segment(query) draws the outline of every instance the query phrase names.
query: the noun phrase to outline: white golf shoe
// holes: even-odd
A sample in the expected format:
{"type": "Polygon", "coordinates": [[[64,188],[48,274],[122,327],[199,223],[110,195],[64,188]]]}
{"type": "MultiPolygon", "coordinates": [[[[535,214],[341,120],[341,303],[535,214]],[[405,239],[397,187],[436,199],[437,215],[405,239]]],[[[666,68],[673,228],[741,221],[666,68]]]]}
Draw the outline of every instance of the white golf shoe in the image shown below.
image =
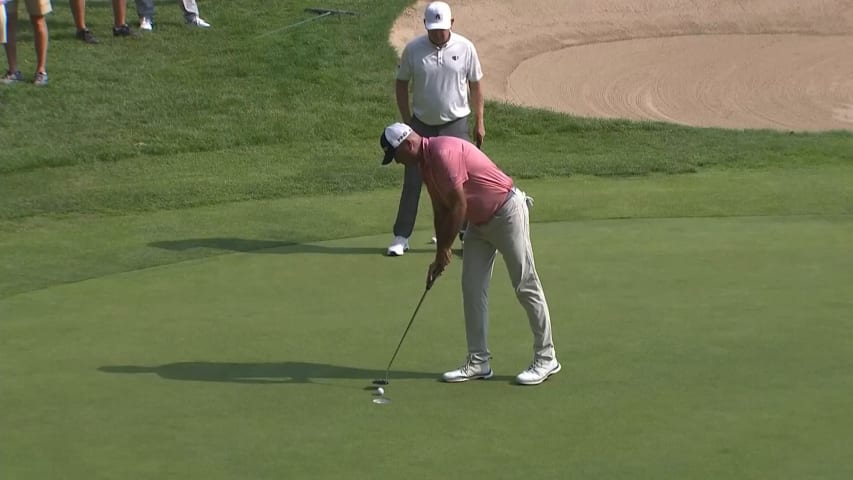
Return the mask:
{"type": "Polygon", "coordinates": [[[469,358],[465,364],[458,369],[446,372],[442,376],[442,380],[445,382],[454,383],[477,379],[490,379],[494,374],[488,362],[478,363],[473,363],[469,358]]]}
{"type": "Polygon", "coordinates": [[[548,361],[537,359],[535,359],[531,365],[525,370],[520,373],[516,376],[516,383],[523,385],[537,385],[542,383],[550,376],[561,371],[561,364],[555,359],[548,361]]]}
{"type": "Polygon", "coordinates": [[[387,249],[386,254],[388,256],[402,256],[409,248],[408,238],[400,236],[395,236],[391,244],[387,249]]]}
{"type": "Polygon", "coordinates": [[[187,24],[193,26],[201,28],[210,28],[212,24],[210,24],[200,17],[198,16],[197,16],[192,19],[186,21],[187,24]]]}

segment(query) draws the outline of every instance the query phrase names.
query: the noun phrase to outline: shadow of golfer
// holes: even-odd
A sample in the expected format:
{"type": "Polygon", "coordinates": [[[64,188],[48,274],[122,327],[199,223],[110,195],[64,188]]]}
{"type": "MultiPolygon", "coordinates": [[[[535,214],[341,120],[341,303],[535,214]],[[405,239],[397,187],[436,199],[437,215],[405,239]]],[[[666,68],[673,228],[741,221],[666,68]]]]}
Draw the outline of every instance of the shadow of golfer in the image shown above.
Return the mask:
{"type": "MultiPolygon", "coordinates": [[[[183,251],[202,248],[241,252],[268,253],[277,254],[300,253],[345,254],[362,254],[385,255],[385,248],[363,247],[329,246],[283,241],[247,239],[228,237],[214,237],[212,238],[201,238],[152,242],[147,245],[157,248],[174,251],[183,251]]],[[[412,248],[408,253],[425,253],[434,252],[433,248],[424,248],[420,249],[412,248]]]]}
{"type": "MultiPolygon", "coordinates": [[[[98,367],[99,371],[110,373],[135,374],[155,374],[164,379],[188,381],[227,382],[253,384],[265,384],[316,383],[311,380],[330,379],[362,379],[368,381],[379,378],[384,378],[385,370],[367,369],[303,362],[245,363],[215,362],[179,362],[155,366],[141,366],[127,365],[98,367]]],[[[393,379],[435,379],[438,375],[434,373],[401,371],[392,370],[389,376],[393,379]]]]}

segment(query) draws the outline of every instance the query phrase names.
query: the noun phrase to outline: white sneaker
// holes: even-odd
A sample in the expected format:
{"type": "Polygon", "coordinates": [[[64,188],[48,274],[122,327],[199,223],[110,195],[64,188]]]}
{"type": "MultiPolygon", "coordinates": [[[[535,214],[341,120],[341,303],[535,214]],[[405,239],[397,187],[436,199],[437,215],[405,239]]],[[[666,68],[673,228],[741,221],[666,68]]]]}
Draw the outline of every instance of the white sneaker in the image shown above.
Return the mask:
{"type": "Polygon", "coordinates": [[[391,244],[388,248],[386,252],[387,256],[402,256],[409,248],[408,238],[400,236],[395,236],[391,244]]]}
{"type": "Polygon", "coordinates": [[[187,24],[195,26],[202,28],[207,28],[211,27],[211,25],[200,17],[196,16],[193,20],[187,21],[187,24]]]}
{"type": "Polygon", "coordinates": [[[478,363],[471,363],[470,357],[463,366],[455,370],[445,372],[442,376],[442,381],[453,383],[477,379],[490,379],[494,374],[488,362],[478,363]]]}
{"type": "Polygon", "coordinates": [[[432,244],[436,244],[437,242],[437,238],[436,236],[432,236],[430,242],[432,244]]]}
{"type": "Polygon", "coordinates": [[[152,31],[153,29],[153,23],[152,19],[145,17],[141,17],[140,20],[139,26],[140,30],[147,31],[152,31]]]}
{"type": "Polygon", "coordinates": [[[516,376],[516,383],[523,385],[537,385],[542,383],[550,376],[561,371],[561,364],[555,359],[548,361],[543,361],[537,359],[525,370],[516,376]]]}

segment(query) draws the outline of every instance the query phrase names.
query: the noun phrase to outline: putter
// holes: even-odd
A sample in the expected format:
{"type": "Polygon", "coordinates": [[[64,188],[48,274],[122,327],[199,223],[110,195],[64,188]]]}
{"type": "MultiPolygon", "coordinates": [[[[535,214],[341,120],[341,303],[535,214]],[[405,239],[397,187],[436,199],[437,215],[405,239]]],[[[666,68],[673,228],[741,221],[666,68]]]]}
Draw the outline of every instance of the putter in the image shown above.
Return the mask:
{"type": "Polygon", "coordinates": [[[390,369],[411,326],[425,298],[427,293],[431,288],[435,280],[434,278],[432,282],[427,283],[426,287],[402,336],[387,366],[384,379],[377,379],[372,382],[375,385],[380,386],[389,384],[389,379],[390,369]]]}

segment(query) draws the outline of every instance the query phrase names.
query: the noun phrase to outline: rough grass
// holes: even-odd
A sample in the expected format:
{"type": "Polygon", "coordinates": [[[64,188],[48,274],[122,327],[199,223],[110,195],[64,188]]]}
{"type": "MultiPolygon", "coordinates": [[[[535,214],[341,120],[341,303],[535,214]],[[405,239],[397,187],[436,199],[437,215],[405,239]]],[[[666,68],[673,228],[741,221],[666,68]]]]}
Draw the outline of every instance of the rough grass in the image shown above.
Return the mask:
{"type": "MultiPolygon", "coordinates": [[[[397,117],[392,94],[395,57],[387,41],[388,26],[407,1],[330,1],[325,6],[361,12],[359,16],[333,17],[282,29],[311,17],[303,8],[317,6],[307,1],[272,2],[256,0],[200,3],[203,14],[215,24],[207,31],[185,28],[176,3],[158,5],[156,32],[122,40],[108,36],[112,10],[103,2],[89,4],[88,24],[101,37],[101,45],[89,46],[75,41],[67,4],[59,3],[49,21],[52,37],[49,62],[52,84],[45,90],[25,85],[0,88],[0,219],[11,220],[51,214],[115,214],[217,205],[238,201],[369,191],[398,185],[399,172],[377,168],[377,137],[383,126],[397,117]]],[[[583,119],[490,102],[487,107],[487,153],[513,176],[520,178],[566,177],[571,175],[624,176],[691,173],[710,167],[755,169],[850,164],[853,141],[851,133],[790,134],[786,132],[697,129],[663,124],[583,119]]],[[[19,50],[23,71],[31,68],[29,27],[24,22],[19,50]]]]}

